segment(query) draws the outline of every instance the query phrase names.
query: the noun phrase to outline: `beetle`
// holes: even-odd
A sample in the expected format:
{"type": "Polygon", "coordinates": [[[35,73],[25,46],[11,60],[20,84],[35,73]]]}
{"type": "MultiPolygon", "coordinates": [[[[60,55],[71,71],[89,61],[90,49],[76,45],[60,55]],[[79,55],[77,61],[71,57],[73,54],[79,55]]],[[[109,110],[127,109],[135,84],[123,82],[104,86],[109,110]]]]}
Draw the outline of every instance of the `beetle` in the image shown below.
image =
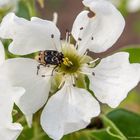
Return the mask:
{"type": "Polygon", "coordinates": [[[40,51],[37,56],[36,59],[39,63],[39,65],[37,67],[37,75],[38,75],[40,68],[41,64],[43,66],[48,66],[49,68],[49,65],[54,65],[55,66],[52,72],[52,76],[54,71],[59,65],[61,65],[62,64],[64,60],[64,56],[62,52],[59,52],[55,50],[47,50],[43,51],[40,51]]]}

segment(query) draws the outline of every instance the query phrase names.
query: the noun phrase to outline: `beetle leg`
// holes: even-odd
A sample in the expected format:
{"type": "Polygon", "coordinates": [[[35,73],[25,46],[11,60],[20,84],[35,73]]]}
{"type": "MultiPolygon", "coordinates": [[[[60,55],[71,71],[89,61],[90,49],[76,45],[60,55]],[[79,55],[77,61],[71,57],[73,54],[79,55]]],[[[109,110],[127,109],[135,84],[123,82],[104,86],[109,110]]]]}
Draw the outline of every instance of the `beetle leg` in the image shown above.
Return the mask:
{"type": "Polygon", "coordinates": [[[55,70],[58,66],[57,64],[53,69],[52,72],[51,76],[53,76],[53,74],[55,70]]]}
{"type": "Polygon", "coordinates": [[[37,74],[38,76],[39,72],[41,64],[40,63],[37,67],[37,74]]]}
{"type": "Polygon", "coordinates": [[[43,66],[47,66],[43,64],[39,64],[37,67],[37,76],[39,73],[40,67],[43,66]]]}

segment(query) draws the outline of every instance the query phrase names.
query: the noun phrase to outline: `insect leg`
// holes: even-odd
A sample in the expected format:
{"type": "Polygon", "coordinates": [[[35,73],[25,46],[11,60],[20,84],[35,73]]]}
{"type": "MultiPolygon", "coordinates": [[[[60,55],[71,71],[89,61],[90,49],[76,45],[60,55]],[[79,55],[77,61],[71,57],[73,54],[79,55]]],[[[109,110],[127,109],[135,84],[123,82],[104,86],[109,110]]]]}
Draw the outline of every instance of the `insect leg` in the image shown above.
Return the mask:
{"type": "Polygon", "coordinates": [[[37,67],[37,76],[39,73],[40,67],[43,66],[47,66],[43,64],[39,64],[37,67]]]}
{"type": "Polygon", "coordinates": [[[38,76],[39,72],[41,64],[40,63],[37,67],[37,74],[38,76]]]}
{"type": "Polygon", "coordinates": [[[52,72],[51,76],[53,76],[53,74],[55,70],[58,66],[57,64],[53,69],[52,72]]]}

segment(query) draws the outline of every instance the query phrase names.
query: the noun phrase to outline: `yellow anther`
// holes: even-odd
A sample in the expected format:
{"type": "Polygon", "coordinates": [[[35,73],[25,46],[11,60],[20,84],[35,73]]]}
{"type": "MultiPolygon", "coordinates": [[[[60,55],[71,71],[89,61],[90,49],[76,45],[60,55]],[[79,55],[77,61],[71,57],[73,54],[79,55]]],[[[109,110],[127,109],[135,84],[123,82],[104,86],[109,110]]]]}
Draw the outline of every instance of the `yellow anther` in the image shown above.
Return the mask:
{"type": "Polygon", "coordinates": [[[69,67],[74,64],[69,60],[70,59],[66,57],[64,58],[63,59],[63,64],[69,67]]]}

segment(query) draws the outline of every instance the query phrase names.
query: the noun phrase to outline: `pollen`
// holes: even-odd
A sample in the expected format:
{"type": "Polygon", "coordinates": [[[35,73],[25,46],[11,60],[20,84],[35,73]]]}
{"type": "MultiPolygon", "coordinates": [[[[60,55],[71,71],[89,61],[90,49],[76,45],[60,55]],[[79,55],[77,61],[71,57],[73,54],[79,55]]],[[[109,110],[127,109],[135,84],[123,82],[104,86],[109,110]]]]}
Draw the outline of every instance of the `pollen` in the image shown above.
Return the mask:
{"type": "Polygon", "coordinates": [[[69,67],[73,65],[73,63],[68,59],[70,58],[67,57],[63,58],[63,64],[69,67]]]}

